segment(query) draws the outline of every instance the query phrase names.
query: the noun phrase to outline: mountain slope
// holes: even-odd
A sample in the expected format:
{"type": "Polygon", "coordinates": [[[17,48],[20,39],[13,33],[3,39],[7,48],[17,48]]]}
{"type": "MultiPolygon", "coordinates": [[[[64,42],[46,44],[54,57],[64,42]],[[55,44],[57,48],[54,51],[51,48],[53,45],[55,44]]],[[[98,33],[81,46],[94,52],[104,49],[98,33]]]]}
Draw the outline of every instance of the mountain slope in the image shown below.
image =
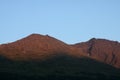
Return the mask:
{"type": "Polygon", "coordinates": [[[69,53],[70,49],[68,45],[63,42],[56,39],[47,35],[46,36],[38,34],[33,34],[27,37],[12,43],[6,44],[1,45],[0,48],[1,55],[5,56],[12,59],[19,59],[17,60],[22,59],[22,60],[25,59],[44,59],[44,57],[56,55],[60,53],[69,53]]]}
{"type": "Polygon", "coordinates": [[[20,80],[41,80],[39,79],[48,80],[81,80],[99,80],[103,79],[108,80],[115,80],[120,79],[120,69],[114,68],[117,67],[119,68],[119,44],[120,43],[111,41],[100,39],[91,39],[90,41],[73,45],[69,45],[59,40],[47,35],[33,34],[27,37],[14,42],[8,44],[4,44],[0,45],[0,79],[3,80],[15,79],[20,80]]]}
{"type": "Polygon", "coordinates": [[[75,47],[79,49],[79,47],[81,51],[81,47],[86,56],[88,56],[92,58],[103,62],[114,66],[118,68],[120,68],[120,43],[115,41],[113,41],[102,39],[96,39],[94,38],[86,42],[80,43],[73,45],[75,47]]]}

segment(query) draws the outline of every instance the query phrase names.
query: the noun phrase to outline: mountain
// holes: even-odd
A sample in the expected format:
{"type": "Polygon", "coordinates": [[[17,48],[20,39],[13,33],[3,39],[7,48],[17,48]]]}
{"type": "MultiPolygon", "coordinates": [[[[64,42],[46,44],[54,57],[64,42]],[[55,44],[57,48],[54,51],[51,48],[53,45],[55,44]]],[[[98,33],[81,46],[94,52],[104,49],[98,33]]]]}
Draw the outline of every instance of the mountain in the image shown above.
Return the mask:
{"type": "Polygon", "coordinates": [[[63,53],[67,53],[71,50],[69,50],[69,46],[63,42],[54,38],[49,36],[50,35],[47,35],[43,36],[45,35],[36,34],[32,34],[27,37],[12,43],[6,44],[1,45],[0,47],[0,51],[2,55],[11,59],[23,60],[34,59],[32,60],[40,59],[44,59],[44,57],[51,56],[55,54],[63,53]]]}
{"type": "Polygon", "coordinates": [[[90,39],[90,40],[86,42],[78,43],[74,45],[73,46],[79,49],[79,47],[81,51],[81,47],[86,56],[88,56],[99,61],[101,61],[105,63],[109,64],[118,68],[120,68],[120,43],[116,41],[112,41],[104,39],[98,39],[94,38],[90,39]]]}
{"type": "Polygon", "coordinates": [[[0,45],[0,79],[3,80],[8,80],[12,79],[17,80],[99,80],[103,79],[108,80],[119,80],[120,78],[120,74],[119,63],[118,58],[119,60],[119,43],[117,42],[101,39],[96,39],[94,38],[86,42],[80,43],[74,45],[70,45],[48,35],[32,34],[24,38],[11,43],[5,44],[0,45]]]}
{"type": "Polygon", "coordinates": [[[48,57],[53,56],[64,54],[72,55],[77,56],[79,55],[80,56],[82,52],[79,51],[78,53],[77,49],[59,40],[48,35],[32,34],[20,40],[13,42],[14,43],[4,44],[0,45],[0,53],[1,55],[9,58],[15,60],[13,59],[22,60],[32,60],[43,59],[48,57]],[[73,51],[76,54],[72,54],[73,51]]]}

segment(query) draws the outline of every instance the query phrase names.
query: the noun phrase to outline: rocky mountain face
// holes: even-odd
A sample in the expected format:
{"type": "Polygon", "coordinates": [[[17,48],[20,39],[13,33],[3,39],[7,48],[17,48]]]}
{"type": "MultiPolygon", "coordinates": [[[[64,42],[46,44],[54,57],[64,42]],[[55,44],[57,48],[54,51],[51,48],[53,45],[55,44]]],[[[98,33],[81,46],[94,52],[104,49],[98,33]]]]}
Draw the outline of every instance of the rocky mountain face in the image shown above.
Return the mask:
{"type": "Polygon", "coordinates": [[[86,42],[84,42],[72,45],[67,44],[63,42],[48,35],[32,34],[27,37],[11,43],[5,44],[0,45],[0,80],[99,80],[103,79],[108,80],[119,80],[120,78],[120,43],[103,39],[96,39],[94,38],[86,42]]]}
{"type": "Polygon", "coordinates": [[[68,53],[69,51],[69,46],[63,42],[56,39],[47,35],[43,36],[45,35],[33,34],[31,35],[30,35],[27,37],[12,43],[6,44],[1,45],[0,47],[0,51],[1,55],[2,55],[11,59],[18,59],[18,60],[20,59],[24,60],[23,59],[25,60],[32,59],[30,60],[34,59],[32,60],[37,59],[41,59],[43,58],[44,60],[44,57],[51,56],[55,54],[64,53],[68,53]]]}
{"type": "Polygon", "coordinates": [[[90,56],[88,57],[95,59],[99,61],[101,61],[108,64],[112,65],[118,68],[120,68],[120,43],[116,41],[112,41],[104,39],[98,39],[92,38],[92,39],[86,42],[78,43],[74,45],[73,46],[79,49],[79,47],[81,51],[81,47],[86,56],[90,56]]]}
{"type": "Polygon", "coordinates": [[[44,60],[44,59],[59,55],[70,55],[76,57],[80,57],[84,56],[90,58],[103,62],[109,64],[118,68],[120,68],[120,43],[115,41],[111,41],[103,39],[96,39],[94,38],[86,42],[84,42],[72,45],[67,44],[63,42],[48,35],[32,34],[27,37],[22,39],[8,44],[4,44],[0,45],[0,56],[6,57],[6,58],[14,60],[44,60]]]}
{"type": "Polygon", "coordinates": [[[71,46],[71,47],[67,44],[50,36],[48,35],[32,34],[30,35],[27,37],[12,43],[6,44],[2,44],[0,47],[0,55],[1,55],[10,59],[17,60],[38,60],[48,58],[50,57],[64,54],[69,55],[73,55],[75,56],[83,52],[79,52],[83,50],[77,51],[77,49],[71,46]],[[75,54],[72,54],[72,52],[75,52],[75,54]]]}

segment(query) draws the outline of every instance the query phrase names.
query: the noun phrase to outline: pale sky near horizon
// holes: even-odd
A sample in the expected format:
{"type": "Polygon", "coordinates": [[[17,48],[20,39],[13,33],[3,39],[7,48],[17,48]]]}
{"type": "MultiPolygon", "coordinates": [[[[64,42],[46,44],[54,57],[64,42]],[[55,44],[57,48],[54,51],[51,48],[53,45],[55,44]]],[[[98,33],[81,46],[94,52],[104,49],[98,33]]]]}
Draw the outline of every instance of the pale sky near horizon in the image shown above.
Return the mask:
{"type": "Polygon", "coordinates": [[[0,44],[5,43],[12,42],[27,36],[33,33],[36,33],[45,35],[47,34],[65,42],[71,44],[89,40],[89,39],[94,37],[99,38],[103,38],[112,40],[120,42],[120,0],[0,0],[0,44]]]}

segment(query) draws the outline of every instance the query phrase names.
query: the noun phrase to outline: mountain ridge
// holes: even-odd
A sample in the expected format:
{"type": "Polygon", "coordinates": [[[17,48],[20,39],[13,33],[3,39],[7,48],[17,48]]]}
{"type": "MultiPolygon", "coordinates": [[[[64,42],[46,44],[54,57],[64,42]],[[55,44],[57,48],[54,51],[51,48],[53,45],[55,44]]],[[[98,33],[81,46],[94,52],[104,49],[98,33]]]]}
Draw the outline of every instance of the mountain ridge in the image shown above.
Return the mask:
{"type": "Polygon", "coordinates": [[[113,41],[105,39],[97,39],[93,38],[89,40],[89,41],[81,43],[78,43],[74,45],[73,46],[77,48],[82,48],[82,49],[86,54],[87,55],[92,57],[93,58],[106,63],[114,66],[119,68],[120,66],[120,60],[119,62],[120,58],[119,55],[120,57],[120,43],[116,41],[113,41]]]}
{"type": "Polygon", "coordinates": [[[90,40],[86,42],[79,43],[72,45],[64,43],[64,42],[57,39],[48,35],[32,34],[31,35],[11,43],[5,44],[0,45],[0,80],[13,80],[11,79],[20,80],[99,80],[103,79],[108,80],[119,80],[120,78],[119,56],[119,43],[117,42],[106,40],[100,39],[100,40],[93,38],[90,40]]]}
{"type": "Polygon", "coordinates": [[[113,66],[117,68],[120,68],[120,43],[118,42],[112,41],[105,39],[99,39],[93,38],[86,42],[79,43],[71,45],[66,43],[48,35],[34,34],[32,34],[26,37],[11,43],[5,44],[0,45],[0,55],[4,56],[10,59],[21,60],[39,60],[47,58],[54,56],[65,54],[67,55],[71,55],[77,57],[85,56],[86,57],[98,60],[99,61],[106,63],[113,66]]]}

